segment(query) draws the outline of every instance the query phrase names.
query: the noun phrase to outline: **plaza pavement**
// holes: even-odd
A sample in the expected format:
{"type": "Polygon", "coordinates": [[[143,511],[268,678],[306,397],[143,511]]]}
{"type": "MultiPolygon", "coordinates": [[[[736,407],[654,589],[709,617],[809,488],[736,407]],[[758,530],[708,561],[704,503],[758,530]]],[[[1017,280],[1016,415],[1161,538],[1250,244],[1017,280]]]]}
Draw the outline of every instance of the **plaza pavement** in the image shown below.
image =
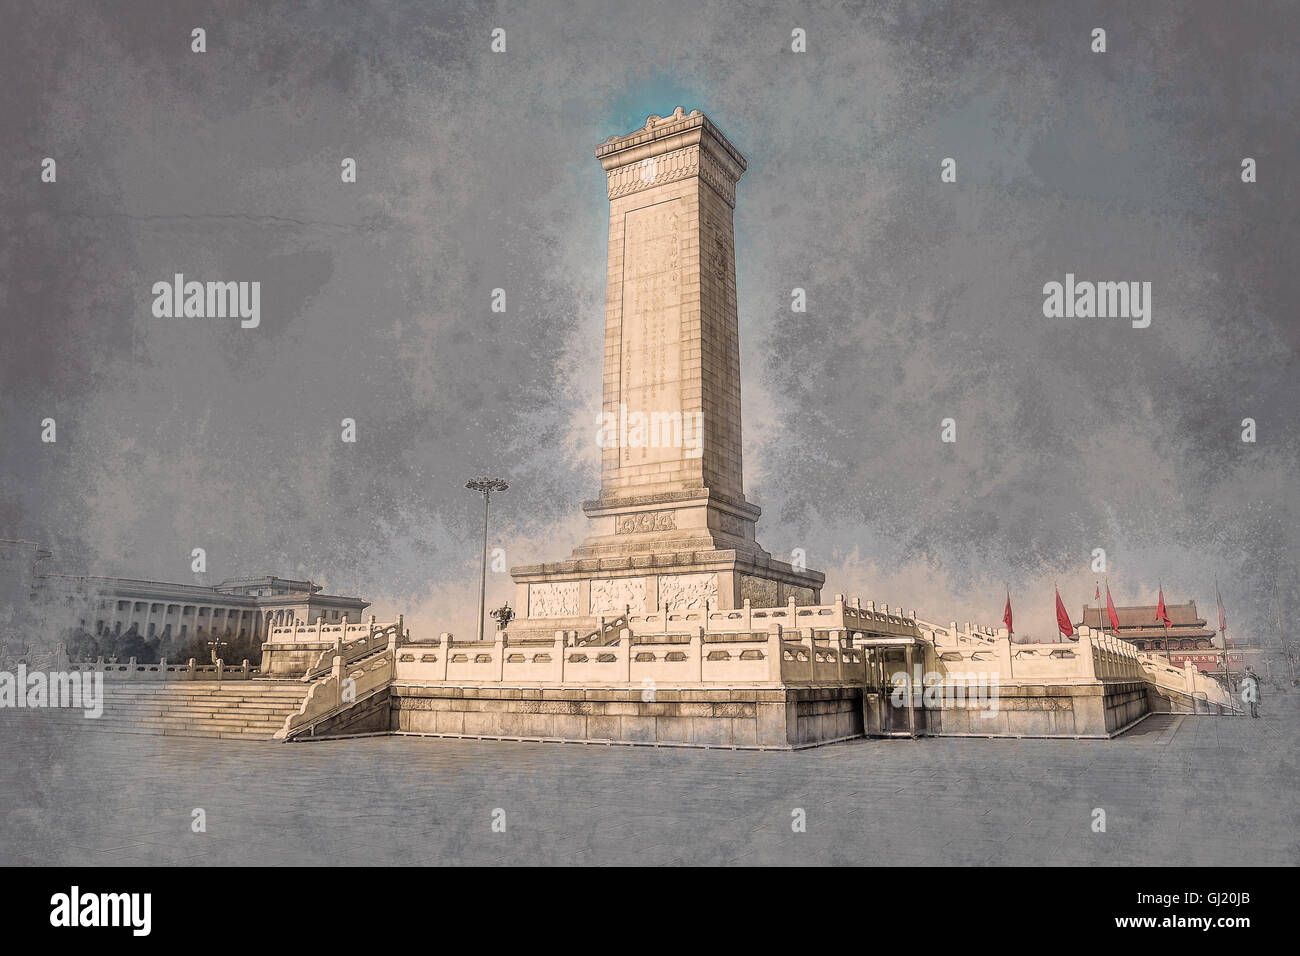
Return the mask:
{"type": "Polygon", "coordinates": [[[1295,731],[1300,721],[1300,690],[1266,697],[1264,719],[1151,716],[1124,737],[1109,741],[978,739],[862,740],[797,752],[752,752],[384,737],[287,744],[58,731],[32,713],[0,712],[0,864],[92,865],[627,864],[813,864],[1293,865],[1300,861],[1300,812],[1295,731]],[[1090,825],[1095,807],[1106,810],[1106,833],[1094,833],[1090,825]],[[191,832],[194,808],[206,812],[206,833],[191,832]],[[795,808],[806,813],[806,833],[791,831],[795,808]],[[491,828],[495,809],[505,810],[505,833],[491,828]]]}

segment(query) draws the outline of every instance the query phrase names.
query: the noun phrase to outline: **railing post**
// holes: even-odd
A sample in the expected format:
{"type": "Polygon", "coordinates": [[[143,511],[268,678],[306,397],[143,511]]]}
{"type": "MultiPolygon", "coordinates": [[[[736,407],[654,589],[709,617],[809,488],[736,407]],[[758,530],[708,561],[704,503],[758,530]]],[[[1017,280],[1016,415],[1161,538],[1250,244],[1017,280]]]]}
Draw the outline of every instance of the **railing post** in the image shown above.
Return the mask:
{"type": "Polygon", "coordinates": [[[704,627],[699,627],[696,632],[690,636],[690,654],[695,662],[694,673],[694,681],[703,682],[704,644],[704,627]]]}
{"type": "Polygon", "coordinates": [[[781,623],[773,622],[769,625],[769,633],[767,645],[767,650],[769,666],[768,674],[769,680],[778,683],[782,681],[782,672],[784,657],[782,630],[781,623]]]}
{"type": "Polygon", "coordinates": [[[493,656],[495,665],[494,669],[496,682],[500,682],[504,680],[505,635],[504,631],[498,630],[494,638],[493,647],[493,656]]]}
{"type": "Polygon", "coordinates": [[[1099,677],[1097,671],[1093,640],[1089,629],[1080,628],[1077,652],[1081,662],[1080,670],[1083,678],[1089,681],[1096,681],[1099,677]]]}
{"type": "Polygon", "coordinates": [[[566,633],[562,630],[555,631],[554,646],[555,650],[554,671],[556,674],[556,683],[563,683],[564,679],[566,650],[566,633]]]}
{"type": "Polygon", "coordinates": [[[345,679],[345,669],[342,657],[335,656],[332,663],[333,691],[332,709],[341,707],[343,703],[343,682],[345,679]]]}
{"type": "Polygon", "coordinates": [[[808,648],[808,659],[810,667],[809,673],[810,681],[815,683],[818,677],[817,672],[815,630],[811,627],[799,629],[801,645],[806,640],[808,648]]]}
{"type": "Polygon", "coordinates": [[[1010,639],[1010,634],[1004,627],[997,631],[995,642],[995,648],[999,663],[999,667],[1002,672],[999,679],[1010,683],[1014,676],[1014,649],[1010,639]]]}
{"type": "Polygon", "coordinates": [[[441,632],[439,640],[439,645],[437,667],[435,671],[439,680],[447,681],[449,659],[450,655],[450,646],[451,634],[448,632],[441,632]]]}

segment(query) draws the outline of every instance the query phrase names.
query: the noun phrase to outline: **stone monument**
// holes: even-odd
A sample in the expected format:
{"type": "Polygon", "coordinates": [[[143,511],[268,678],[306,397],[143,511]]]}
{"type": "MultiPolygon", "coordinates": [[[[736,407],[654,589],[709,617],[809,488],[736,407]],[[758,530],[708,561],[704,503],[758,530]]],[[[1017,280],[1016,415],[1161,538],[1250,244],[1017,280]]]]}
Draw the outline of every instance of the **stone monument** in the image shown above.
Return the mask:
{"type": "Polygon", "coordinates": [[[595,152],[606,172],[610,212],[603,389],[602,472],[599,497],[582,505],[591,523],[589,535],[567,560],[512,568],[520,619],[512,624],[511,633],[588,628],[600,618],[670,609],[734,609],[748,599],[754,607],[818,604],[825,575],[776,560],[756,542],[755,527],[761,509],[746,500],[743,489],[738,319],[733,216],[737,184],[748,164],[738,151],[702,113],[679,108],[669,117],[650,116],[643,128],[600,144],[595,152]]]}

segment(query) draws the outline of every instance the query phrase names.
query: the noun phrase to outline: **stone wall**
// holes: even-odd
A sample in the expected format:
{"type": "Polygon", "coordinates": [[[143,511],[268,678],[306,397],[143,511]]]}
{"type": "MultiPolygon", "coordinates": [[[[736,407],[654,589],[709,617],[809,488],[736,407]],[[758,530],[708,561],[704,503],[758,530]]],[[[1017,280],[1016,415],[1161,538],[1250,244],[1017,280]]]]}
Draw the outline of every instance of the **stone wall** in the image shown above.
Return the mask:
{"type": "MultiPolygon", "coordinates": [[[[921,713],[918,699],[917,727],[919,731],[934,736],[1108,737],[1124,729],[1148,712],[1145,683],[1115,682],[1059,685],[1005,684],[998,687],[996,709],[976,703],[957,701],[941,708],[930,708],[921,713]]],[[[895,718],[895,729],[906,723],[906,712],[895,718]]]]}
{"type": "Polygon", "coordinates": [[[554,688],[494,686],[424,686],[393,684],[392,729],[398,733],[500,738],[739,748],[789,749],[863,735],[861,689],[852,687],[656,689],[652,700],[643,700],[643,689],[618,687],[554,688]]]}

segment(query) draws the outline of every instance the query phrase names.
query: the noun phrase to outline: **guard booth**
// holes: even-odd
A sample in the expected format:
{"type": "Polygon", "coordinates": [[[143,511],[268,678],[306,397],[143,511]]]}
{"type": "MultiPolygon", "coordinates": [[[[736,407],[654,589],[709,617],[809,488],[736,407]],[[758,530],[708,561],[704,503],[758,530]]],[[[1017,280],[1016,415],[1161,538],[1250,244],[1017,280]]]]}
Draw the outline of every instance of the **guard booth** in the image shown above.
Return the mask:
{"type": "Polygon", "coordinates": [[[917,637],[866,635],[855,636],[854,645],[867,650],[867,685],[864,689],[863,700],[865,732],[867,736],[890,737],[916,737],[929,731],[923,696],[924,649],[917,637]]]}

